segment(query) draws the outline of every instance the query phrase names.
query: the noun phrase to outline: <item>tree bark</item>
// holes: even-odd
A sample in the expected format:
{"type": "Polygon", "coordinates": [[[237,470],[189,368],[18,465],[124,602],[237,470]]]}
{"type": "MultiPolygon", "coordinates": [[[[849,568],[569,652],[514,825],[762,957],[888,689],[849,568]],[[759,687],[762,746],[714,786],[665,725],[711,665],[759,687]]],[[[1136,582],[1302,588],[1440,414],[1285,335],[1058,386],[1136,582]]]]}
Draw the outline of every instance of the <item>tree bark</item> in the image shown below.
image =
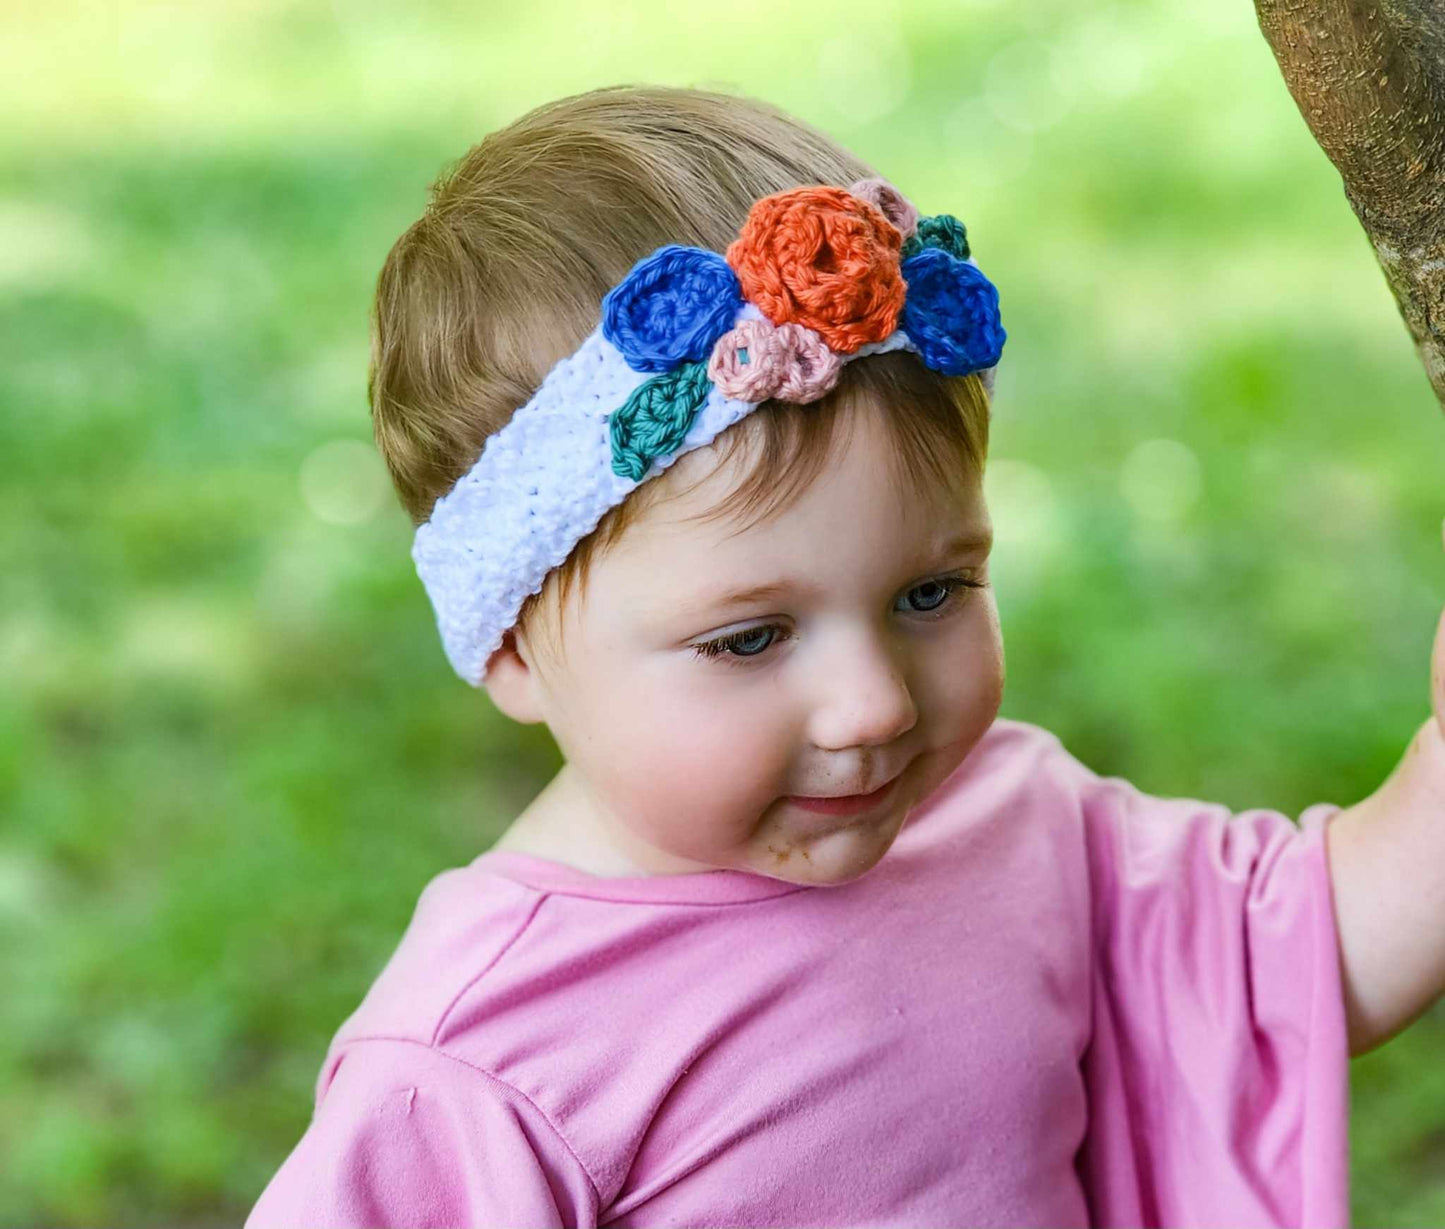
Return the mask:
{"type": "Polygon", "coordinates": [[[1346,196],[1368,236],[1416,346],[1437,399],[1445,409],[1445,4],[1440,0],[1255,0],[1257,17],[1289,89],[1313,135],[1342,176],[1346,196]]]}

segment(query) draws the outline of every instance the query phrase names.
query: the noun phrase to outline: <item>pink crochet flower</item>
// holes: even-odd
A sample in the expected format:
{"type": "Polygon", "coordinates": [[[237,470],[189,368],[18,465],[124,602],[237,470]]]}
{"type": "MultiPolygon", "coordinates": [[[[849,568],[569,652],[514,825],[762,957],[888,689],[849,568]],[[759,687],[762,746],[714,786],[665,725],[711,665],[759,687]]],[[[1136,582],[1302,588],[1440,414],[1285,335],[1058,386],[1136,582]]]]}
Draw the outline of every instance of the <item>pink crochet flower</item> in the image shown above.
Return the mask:
{"type": "Polygon", "coordinates": [[[747,319],[719,338],[708,361],[707,375],[727,398],[758,404],[773,396],[781,377],[779,362],[775,358],[775,327],[767,320],[747,319]]]}
{"type": "Polygon", "coordinates": [[[843,364],[842,357],[829,348],[820,333],[799,324],[790,322],[776,328],[771,361],[776,365],[780,377],[774,397],[785,402],[809,403],[819,399],[836,386],[843,364]]]}
{"type": "Polygon", "coordinates": [[[792,322],[775,327],[766,320],[746,319],[718,340],[708,361],[707,376],[729,398],[756,404],[772,398],[803,404],[820,399],[836,385],[844,362],[816,331],[792,322]]]}
{"type": "Polygon", "coordinates": [[[848,190],[850,194],[874,204],[900,232],[905,242],[916,233],[920,211],[895,187],[883,177],[873,177],[856,181],[848,190]]]}

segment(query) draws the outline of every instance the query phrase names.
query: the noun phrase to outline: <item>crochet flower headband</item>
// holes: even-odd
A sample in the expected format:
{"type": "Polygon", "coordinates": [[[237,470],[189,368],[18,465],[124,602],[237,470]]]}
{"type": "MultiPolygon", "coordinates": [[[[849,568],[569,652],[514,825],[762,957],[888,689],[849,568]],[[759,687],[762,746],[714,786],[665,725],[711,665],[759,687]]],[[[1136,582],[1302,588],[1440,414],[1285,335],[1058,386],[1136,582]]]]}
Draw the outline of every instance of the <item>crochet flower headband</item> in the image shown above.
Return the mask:
{"type": "Polygon", "coordinates": [[[530,401],[487,441],[475,465],[440,499],[416,533],[411,556],[433,604],[447,657],[461,679],[480,687],[488,661],[527,601],[611,507],[690,450],[704,446],[767,399],[812,403],[835,387],[844,362],[900,348],[914,352],[928,368],[953,376],[979,371],[989,388],[1006,336],[999,319],[997,290],[972,261],[963,223],[947,213],[925,218],[891,183],[873,177],[851,185],[798,187],[757,200],[727,254],[669,243],[645,257],[603,298],[600,324],[574,353],[556,362],[530,401]]]}

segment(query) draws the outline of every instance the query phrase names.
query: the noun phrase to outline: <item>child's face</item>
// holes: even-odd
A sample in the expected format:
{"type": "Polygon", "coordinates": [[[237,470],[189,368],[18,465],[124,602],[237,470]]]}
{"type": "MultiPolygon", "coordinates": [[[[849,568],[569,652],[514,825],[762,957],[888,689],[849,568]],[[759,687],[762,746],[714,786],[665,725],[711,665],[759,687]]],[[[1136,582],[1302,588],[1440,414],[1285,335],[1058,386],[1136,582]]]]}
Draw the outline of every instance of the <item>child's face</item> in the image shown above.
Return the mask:
{"type": "Polygon", "coordinates": [[[740,472],[720,465],[715,448],[696,449],[652,482],[673,482],[680,492],[652,509],[593,563],[582,602],[573,597],[561,614],[562,661],[529,652],[531,697],[567,760],[556,784],[564,805],[553,813],[553,838],[617,855],[612,864],[642,874],[735,868],[803,884],[841,884],[879,862],[913,808],[955,769],[995,719],[1003,695],[1004,655],[993,590],[932,583],[954,574],[985,582],[991,523],[976,479],[949,496],[921,480],[905,493],[893,490],[876,410],[838,424],[834,458],[788,510],[739,534],[736,522],[682,522],[687,515],[716,505],[740,472]],[[866,793],[897,776],[882,803],[853,816],[824,815],[796,805],[789,797],[866,793]],[[788,590],[727,607],[710,596],[773,581],[788,590]],[[693,646],[739,633],[732,652],[700,657],[693,646]],[[981,538],[973,547],[948,552],[951,540],[981,538]]]}

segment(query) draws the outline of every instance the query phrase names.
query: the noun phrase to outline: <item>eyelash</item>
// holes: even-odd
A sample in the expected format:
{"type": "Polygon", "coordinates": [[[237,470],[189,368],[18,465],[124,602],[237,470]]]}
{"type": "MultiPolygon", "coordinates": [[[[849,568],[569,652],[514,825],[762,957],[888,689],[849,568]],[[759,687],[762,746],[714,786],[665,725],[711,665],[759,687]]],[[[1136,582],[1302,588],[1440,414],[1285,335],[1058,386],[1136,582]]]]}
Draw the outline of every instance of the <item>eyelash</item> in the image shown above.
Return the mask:
{"type": "MultiPolygon", "coordinates": [[[[764,656],[780,640],[772,639],[760,650],[751,654],[740,654],[730,651],[746,645],[749,638],[762,631],[779,628],[779,624],[762,624],[719,638],[693,645],[695,655],[702,658],[725,658],[729,665],[741,665],[764,656]]],[[[945,599],[931,610],[914,612],[926,616],[933,615],[951,605],[956,605],[946,600],[959,590],[972,590],[986,588],[988,583],[956,575],[935,578],[915,586],[907,592],[932,584],[945,588],[945,599]]]]}

